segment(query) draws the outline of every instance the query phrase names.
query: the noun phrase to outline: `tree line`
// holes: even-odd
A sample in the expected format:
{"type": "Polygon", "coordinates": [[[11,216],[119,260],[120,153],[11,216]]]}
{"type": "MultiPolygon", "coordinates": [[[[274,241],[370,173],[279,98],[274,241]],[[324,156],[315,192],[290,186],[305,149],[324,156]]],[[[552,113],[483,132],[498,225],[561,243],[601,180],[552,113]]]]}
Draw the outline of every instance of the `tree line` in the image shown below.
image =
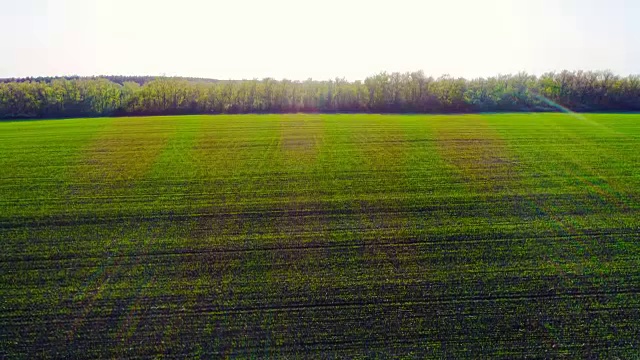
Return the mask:
{"type": "Polygon", "coordinates": [[[438,78],[427,76],[421,71],[402,73],[381,73],[367,78],[363,81],[348,81],[340,78],[326,81],[298,81],[266,79],[256,80],[223,81],[192,78],[113,77],[16,79],[0,82],[0,118],[35,118],[146,115],[325,112],[420,113],[506,112],[555,111],[564,108],[579,112],[602,111],[640,111],[640,76],[634,75],[623,77],[608,71],[567,71],[547,73],[539,76],[522,73],[469,80],[445,75],[438,78]]]}

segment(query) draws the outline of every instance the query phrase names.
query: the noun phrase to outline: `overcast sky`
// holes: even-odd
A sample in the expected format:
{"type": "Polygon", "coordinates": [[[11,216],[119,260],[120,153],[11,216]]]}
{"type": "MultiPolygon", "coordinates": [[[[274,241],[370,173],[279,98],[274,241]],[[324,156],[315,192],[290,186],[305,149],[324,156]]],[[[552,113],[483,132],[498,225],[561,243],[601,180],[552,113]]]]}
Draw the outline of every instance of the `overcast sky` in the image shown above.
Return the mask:
{"type": "Polygon", "coordinates": [[[345,77],[353,81],[381,71],[401,71],[424,70],[426,74],[437,76],[445,73],[469,78],[522,71],[538,74],[550,70],[609,69],[623,75],[640,73],[640,0],[393,0],[387,1],[365,0],[165,0],[0,0],[0,77],[118,74],[129,75],[173,75],[233,79],[270,77],[296,79],[345,77]]]}

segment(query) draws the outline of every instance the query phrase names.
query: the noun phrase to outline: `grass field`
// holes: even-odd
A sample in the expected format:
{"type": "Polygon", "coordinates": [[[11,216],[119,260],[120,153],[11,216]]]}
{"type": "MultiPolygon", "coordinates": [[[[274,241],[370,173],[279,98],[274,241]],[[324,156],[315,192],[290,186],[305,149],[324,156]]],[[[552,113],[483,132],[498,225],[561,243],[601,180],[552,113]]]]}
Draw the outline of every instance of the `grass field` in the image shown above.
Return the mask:
{"type": "Polygon", "coordinates": [[[323,115],[200,116],[0,122],[0,357],[144,357],[185,355],[255,357],[517,357],[640,358],[640,115],[507,114],[448,116],[323,115]]]}

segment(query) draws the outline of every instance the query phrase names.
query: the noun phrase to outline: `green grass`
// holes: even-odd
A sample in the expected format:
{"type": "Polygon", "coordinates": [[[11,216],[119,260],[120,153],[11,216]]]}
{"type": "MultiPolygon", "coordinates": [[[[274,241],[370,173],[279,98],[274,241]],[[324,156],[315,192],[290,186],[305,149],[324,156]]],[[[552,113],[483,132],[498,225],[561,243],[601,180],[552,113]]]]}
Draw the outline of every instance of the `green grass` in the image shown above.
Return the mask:
{"type": "Polygon", "coordinates": [[[585,115],[583,119],[564,114],[508,114],[502,115],[433,116],[332,115],[196,116],[13,122],[0,122],[0,357],[142,357],[190,355],[256,357],[521,357],[634,358],[640,353],[640,115],[585,115]]]}

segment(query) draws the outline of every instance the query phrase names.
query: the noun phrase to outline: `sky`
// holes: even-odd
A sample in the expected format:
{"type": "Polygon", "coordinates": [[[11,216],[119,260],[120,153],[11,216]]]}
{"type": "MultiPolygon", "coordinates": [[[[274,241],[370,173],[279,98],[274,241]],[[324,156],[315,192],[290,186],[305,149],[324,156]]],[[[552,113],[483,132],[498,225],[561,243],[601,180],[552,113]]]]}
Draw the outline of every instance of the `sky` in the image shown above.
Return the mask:
{"type": "Polygon", "coordinates": [[[298,80],[310,78],[322,80],[338,77],[356,81],[380,72],[423,70],[428,75],[438,76],[446,74],[471,78],[524,71],[535,74],[556,70],[611,70],[621,75],[640,74],[640,1],[635,0],[357,0],[61,0],[0,0],[0,78],[13,77],[73,75],[157,75],[202,77],[222,79],[284,78],[298,80]]]}

